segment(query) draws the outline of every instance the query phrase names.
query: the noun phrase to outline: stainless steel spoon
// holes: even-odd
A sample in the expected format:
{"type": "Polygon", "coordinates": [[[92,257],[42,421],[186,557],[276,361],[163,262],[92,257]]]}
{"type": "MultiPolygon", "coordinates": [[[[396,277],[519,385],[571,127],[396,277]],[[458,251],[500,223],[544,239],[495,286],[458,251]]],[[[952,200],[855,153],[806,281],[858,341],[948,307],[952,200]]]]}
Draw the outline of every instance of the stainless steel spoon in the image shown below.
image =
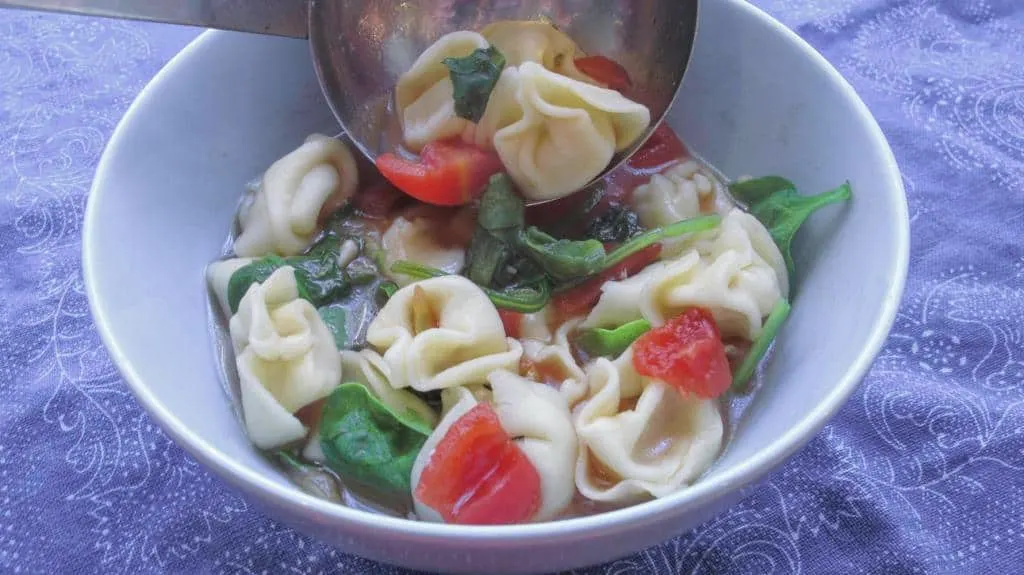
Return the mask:
{"type": "Polygon", "coordinates": [[[631,97],[646,105],[651,111],[651,125],[633,146],[616,155],[597,181],[628,158],[653,132],[675,99],[688,64],[696,32],[698,0],[176,0],[0,0],[0,7],[12,7],[188,25],[308,39],[319,81],[330,107],[354,145],[370,160],[400,144],[400,127],[392,105],[392,91],[400,75],[408,69],[421,52],[442,35],[457,30],[479,30],[492,21],[546,19],[574,39],[584,53],[609,57],[627,69],[633,84],[631,97]]]}

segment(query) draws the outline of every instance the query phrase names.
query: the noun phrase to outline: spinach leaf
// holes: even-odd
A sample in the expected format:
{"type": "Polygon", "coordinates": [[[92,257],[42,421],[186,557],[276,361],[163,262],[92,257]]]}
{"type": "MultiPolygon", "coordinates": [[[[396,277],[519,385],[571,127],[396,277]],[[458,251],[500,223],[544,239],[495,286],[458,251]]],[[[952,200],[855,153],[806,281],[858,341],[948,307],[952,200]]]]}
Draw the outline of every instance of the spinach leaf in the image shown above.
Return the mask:
{"type": "Polygon", "coordinates": [[[356,258],[347,265],[344,270],[345,279],[355,285],[364,285],[372,283],[379,278],[379,273],[376,264],[369,258],[362,256],[356,258]]]}
{"type": "Polygon", "coordinates": [[[517,246],[536,262],[550,276],[556,280],[569,280],[594,274],[603,269],[606,254],[603,244],[596,239],[580,240],[556,239],[537,228],[532,226],[519,234],[517,246]]]}
{"type": "Polygon", "coordinates": [[[467,277],[481,286],[491,286],[495,275],[505,264],[512,255],[512,251],[507,243],[513,240],[524,224],[525,216],[525,207],[522,200],[515,193],[511,182],[506,174],[500,173],[490,178],[487,188],[481,198],[477,219],[477,226],[468,251],[467,277]]]}
{"type": "Polygon", "coordinates": [[[511,181],[505,173],[499,173],[491,176],[485,191],[481,197],[477,220],[479,227],[503,239],[508,239],[525,225],[525,206],[522,199],[516,194],[511,181]]]}
{"type": "MultiPolygon", "coordinates": [[[[480,286],[497,308],[508,309],[522,313],[531,313],[542,310],[549,300],[551,293],[551,285],[546,278],[542,278],[534,284],[525,284],[508,287],[500,291],[486,287],[480,286]]],[[[401,260],[394,263],[391,268],[392,273],[405,275],[417,280],[426,279],[450,275],[443,271],[406,260],[401,260]]]]}
{"type": "Polygon", "coordinates": [[[398,291],[399,287],[394,281],[384,281],[378,285],[377,291],[378,297],[382,299],[385,303],[389,299],[398,291]]]}
{"type": "Polygon", "coordinates": [[[768,230],[781,251],[790,274],[794,274],[794,265],[791,254],[791,245],[796,232],[811,213],[824,206],[848,200],[852,195],[851,185],[847,182],[832,190],[814,196],[801,196],[789,180],[776,176],[765,177],[730,185],[730,191],[734,197],[744,202],[753,214],[768,230]]]}
{"type": "Polygon", "coordinates": [[[608,269],[619,263],[628,257],[654,244],[669,238],[680,236],[686,234],[710,230],[720,226],[721,216],[717,215],[706,215],[680,221],[660,228],[655,228],[634,237],[608,254],[601,269],[608,269]]]}
{"type": "Polygon", "coordinates": [[[638,338],[651,329],[651,324],[645,319],[639,319],[624,324],[614,329],[593,328],[581,330],[574,340],[575,345],[590,357],[618,357],[638,338]]]}
{"type": "Polygon", "coordinates": [[[791,307],[788,301],[781,298],[778,303],[774,306],[764,324],[761,333],[738,368],[734,373],[731,388],[734,393],[745,393],[747,385],[758,365],[765,355],[768,349],[775,338],[779,329],[789,314],[791,307]]]}
{"type": "Polygon", "coordinates": [[[616,205],[591,222],[587,229],[586,236],[602,242],[610,242],[621,243],[641,233],[644,229],[640,224],[638,214],[627,207],[616,205]]]}
{"type": "Polygon", "coordinates": [[[345,349],[349,343],[346,328],[346,311],[343,307],[337,306],[326,306],[318,309],[318,314],[334,337],[334,340],[339,351],[345,349]]]}
{"type": "Polygon", "coordinates": [[[510,254],[504,241],[496,237],[481,227],[478,227],[475,231],[468,250],[466,276],[475,283],[482,286],[487,286],[491,285],[496,274],[503,266],[510,254]]]}
{"type": "Polygon", "coordinates": [[[506,62],[504,56],[492,45],[485,49],[476,49],[470,55],[459,58],[447,57],[442,62],[448,69],[453,88],[454,109],[457,115],[474,123],[479,122],[485,111],[491,93],[501,74],[506,62]]]}
{"type": "Polygon", "coordinates": [[[328,234],[304,255],[283,258],[273,255],[263,257],[235,271],[228,282],[228,300],[232,313],[236,312],[241,299],[253,283],[262,283],[277,269],[286,265],[294,268],[300,298],[310,301],[314,306],[319,307],[343,298],[349,293],[351,286],[344,273],[337,265],[337,261],[342,239],[332,234],[328,234]]]}
{"type": "Polygon", "coordinates": [[[388,492],[407,495],[411,492],[411,470],[416,457],[431,431],[430,427],[411,413],[397,414],[382,403],[360,383],[344,383],[334,390],[326,401],[321,421],[320,436],[326,465],[346,480],[350,480],[388,492]]]}

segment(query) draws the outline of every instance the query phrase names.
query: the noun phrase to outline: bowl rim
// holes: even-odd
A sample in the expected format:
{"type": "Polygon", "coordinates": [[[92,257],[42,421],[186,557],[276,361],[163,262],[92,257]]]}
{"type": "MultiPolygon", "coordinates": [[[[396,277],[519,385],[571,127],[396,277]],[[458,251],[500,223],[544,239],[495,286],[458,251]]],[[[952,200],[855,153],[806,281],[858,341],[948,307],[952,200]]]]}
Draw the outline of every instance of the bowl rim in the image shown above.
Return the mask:
{"type": "Polygon", "coordinates": [[[879,125],[849,82],[814,48],[772,16],[743,0],[718,0],[729,3],[729,9],[743,11],[799,49],[839,87],[884,156],[884,168],[891,187],[898,195],[892,199],[895,211],[894,249],[897,253],[893,277],[867,343],[828,396],[785,433],[755,455],[725,470],[712,479],[704,479],[671,495],[611,511],[583,517],[528,524],[495,526],[455,525],[418,521],[368,512],[325,501],[275,482],[259,472],[246,468],[190,430],[152,394],[116,341],[106,310],[108,300],[96,291],[95,269],[91,263],[98,250],[95,228],[100,224],[96,199],[114,170],[113,161],[128,126],[181,68],[192,65],[205,47],[224,35],[239,33],[210,30],[203,32],[172,58],[139,93],[117,125],[98,163],[84,216],[82,250],[84,280],[90,309],[102,342],[139,402],[174,441],[231,485],[260,498],[270,498],[315,520],[361,528],[366,532],[397,535],[421,541],[452,539],[496,544],[553,538],[573,540],[651,524],[719,499],[751,483],[775,468],[816,435],[853,393],[873,363],[889,335],[902,298],[909,264],[909,217],[904,188],[897,162],[879,125]]]}

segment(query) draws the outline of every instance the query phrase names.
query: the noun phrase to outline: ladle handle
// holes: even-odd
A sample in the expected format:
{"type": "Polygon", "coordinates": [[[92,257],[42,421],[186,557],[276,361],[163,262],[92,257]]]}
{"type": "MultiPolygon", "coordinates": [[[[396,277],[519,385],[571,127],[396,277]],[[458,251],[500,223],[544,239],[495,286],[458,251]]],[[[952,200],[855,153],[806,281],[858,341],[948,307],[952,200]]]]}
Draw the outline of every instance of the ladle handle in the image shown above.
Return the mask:
{"type": "Polygon", "coordinates": [[[308,0],[0,0],[0,8],[21,8],[45,11],[177,24],[299,38],[307,38],[308,0]]]}

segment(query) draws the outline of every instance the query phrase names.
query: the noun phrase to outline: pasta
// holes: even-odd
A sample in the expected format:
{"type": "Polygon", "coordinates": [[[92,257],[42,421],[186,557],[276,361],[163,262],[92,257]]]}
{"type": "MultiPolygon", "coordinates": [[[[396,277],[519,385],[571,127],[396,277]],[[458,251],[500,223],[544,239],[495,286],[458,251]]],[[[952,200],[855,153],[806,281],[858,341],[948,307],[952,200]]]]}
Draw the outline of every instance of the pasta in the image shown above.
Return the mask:
{"type": "Polygon", "coordinates": [[[572,39],[546,22],[534,21],[497,21],[484,27],[481,34],[488,42],[499,50],[505,58],[507,66],[517,67],[526,62],[534,62],[555,73],[589,83],[596,83],[576,68],[575,59],[583,54],[572,39]]]}
{"type": "Polygon", "coordinates": [[[577,319],[566,322],[558,329],[554,337],[554,342],[549,344],[539,340],[527,339],[522,340],[524,364],[526,364],[525,375],[534,380],[555,387],[569,406],[573,406],[587,394],[586,375],[573,356],[569,342],[569,334],[577,327],[581,320],[577,319]]]}
{"type": "Polygon", "coordinates": [[[693,481],[707,469],[720,451],[723,435],[723,426],[720,413],[712,400],[701,400],[682,395],[662,382],[638,376],[632,364],[632,351],[628,351],[613,362],[603,358],[597,360],[588,370],[590,395],[577,412],[575,423],[581,447],[576,466],[576,485],[582,495],[595,501],[627,502],[650,496],[662,497],[693,481]]]}
{"type": "Polygon", "coordinates": [[[724,218],[720,229],[695,241],[694,246],[677,259],[657,262],[631,278],[605,283],[598,303],[583,322],[582,327],[613,327],[642,317],[658,326],[690,306],[706,307],[712,312],[724,337],[738,336],[753,342],[761,332],[762,322],[777,301],[785,296],[788,288],[785,274],[780,275],[776,268],[781,263],[781,255],[773,244],[764,245],[764,236],[768,234],[756,220],[751,223],[749,215],[737,209],[724,218]],[[762,253],[772,259],[774,264],[762,257],[762,253]]]}
{"type": "Polygon", "coordinates": [[[540,507],[533,517],[535,521],[547,520],[561,512],[569,505],[574,495],[574,463],[577,453],[577,443],[576,434],[565,399],[555,390],[545,385],[527,380],[506,371],[497,371],[490,374],[489,381],[493,389],[493,402],[502,426],[511,437],[537,470],[541,481],[541,496],[540,507]]]}
{"type": "Polygon", "coordinates": [[[229,306],[227,294],[229,281],[234,272],[252,262],[255,258],[232,258],[225,260],[219,260],[212,263],[207,267],[206,274],[208,284],[218,304],[220,310],[224,317],[230,319],[232,313],[229,306]]]}
{"type": "Polygon", "coordinates": [[[242,409],[248,433],[254,444],[263,449],[269,449],[301,439],[307,434],[304,426],[293,414],[301,408],[326,396],[341,382],[341,364],[333,337],[313,306],[300,298],[293,268],[285,266],[276,270],[263,284],[253,284],[242,298],[238,311],[229,321],[229,329],[235,354],[240,383],[242,409]]]}
{"type": "Polygon", "coordinates": [[[251,203],[240,210],[239,221],[241,232],[233,245],[236,256],[253,257],[272,253],[283,256],[297,255],[309,246],[318,231],[318,218],[322,209],[329,201],[333,204],[350,197],[356,190],[358,183],[357,167],[349,149],[339,140],[318,134],[308,136],[303,145],[272,164],[265,173],[251,203]]]}
{"type": "Polygon", "coordinates": [[[451,275],[421,281],[402,288],[391,297],[371,324],[367,332],[367,341],[381,353],[390,370],[391,385],[396,388],[412,387],[420,392],[486,382],[487,374],[498,369],[516,369],[522,353],[521,345],[514,339],[506,339],[503,325],[495,307],[480,288],[464,277],[451,275]]]}
{"type": "Polygon", "coordinates": [[[466,247],[471,236],[474,224],[471,211],[461,210],[454,214],[435,211],[425,212],[421,209],[419,213],[406,213],[396,218],[389,227],[382,237],[384,268],[385,273],[400,285],[407,285],[411,281],[406,275],[391,273],[391,266],[397,261],[408,260],[454,274],[462,271],[466,258],[466,247]]]}
{"type": "Polygon", "coordinates": [[[523,118],[494,134],[494,145],[507,171],[524,196],[532,200],[555,199],[579,189],[605,169],[615,153],[631,145],[646,129],[650,120],[649,110],[615,91],[590,85],[552,72],[533,62],[525,62],[519,68],[520,83],[518,99],[523,108],[523,118]]]}

